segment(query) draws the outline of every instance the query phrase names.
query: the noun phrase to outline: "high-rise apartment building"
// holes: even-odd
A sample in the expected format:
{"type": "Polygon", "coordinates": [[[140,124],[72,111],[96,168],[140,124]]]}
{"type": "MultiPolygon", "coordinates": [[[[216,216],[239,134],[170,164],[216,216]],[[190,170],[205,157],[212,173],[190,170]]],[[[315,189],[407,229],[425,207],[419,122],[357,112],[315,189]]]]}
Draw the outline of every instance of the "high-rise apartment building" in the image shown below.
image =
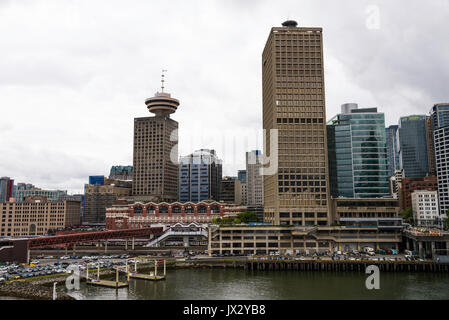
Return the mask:
{"type": "Polygon", "coordinates": [[[390,125],[386,130],[386,145],[387,149],[388,171],[388,175],[391,177],[395,175],[395,171],[400,169],[399,157],[399,153],[398,138],[397,134],[399,127],[398,125],[390,125]]]}
{"type": "Polygon", "coordinates": [[[214,200],[219,201],[220,199],[222,172],[222,161],[216,155],[215,150],[201,149],[185,157],[181,157],[179,167],[179,202],[187,202],[191,201],[196,203],[205,200],[214,200]]]}
{"type": "Polygon", "coordinates": [[[377,108],[358,109],[358,104],[344,104],[342,108],[342,113],[337,115],[328,122],[328,138],[331,193],[333,197],[360,198],[377,198],[390,196],[389,179],[385,133],[385,121],[384,114],[377,112],[377,108]]]}
{"type": "MultiPolygon", "coordinates": [[[[324,85],[323,46],[322,28],[298,27],[296,21],[284,21],[281,27],[272,27],[262,55],[263,103],[263,127],[266,131],[266,140],[265,153],[267,157],[276,157],[278,168],[274,175],[265,170],[264,181],[264,220],[275,224],[288,223],[280,217],[290,214],[304,214],[311,218],[306,221],[306,225],[326,225],[330,222],[328,213],[329,209],[328,167],[327,150],[325,96],[324,85]],[[277,131],[277,144],[270,145],[271,135],[276,133],[273,129],[277,131]]],[[[276,160],[270,164],[276,166],[276,160]]]]}
{"type": "Polygon", "coordinates": [[[413,116],[401,117],[399,123],[399,156],[401,169],[403,170],[403,174],[405,178],[422,177],[429,175],[430,171],[429,146],[428,136],[427,119],[425,115],[411,115],[413,116]]]}
{"type": "Polygon", "coordinates": [[[260,150],[254,150],[246,153],[246,161],[247,183],[247,202],[248,206],[263,206],[263,177],[261,174],[260,170],[262,167],[263,160],[262,158],[262,154],[260,150]]]}
{"type": "Polygon", "coordinates": [[[14,180],[8,177],[3,177],[1,178],[0,179],[0,203],[8,202],[11,197],[13,196],[14,184],[14,180]]]}
{"type": "Polygon", "coordinates": [[[445,216],[449,209],[449,103],[442,103],[434,105],[431,111],[431,122],[433,137],[433,145],[435,157],[435,165],[438,183],[439,205],[440,214],[445,216]]]}
{"type": "Polygon", "coordinates": [[[161,201],[172,202],[177,200],[178,196],[178,147],[177,143],[178,139],[178,122],[170,118],[170,114],[175,113],[179,104],[179,100],[172,98],[169,93],[164,93],[164,88],[162,85],[162,92],[157,92],[154,97],[147,99],[145,102],[149,111],[156,115],[152,117],[134,118],[134,125],[133,173],[132,192],[134,199],[145,201],[161,201]]]}

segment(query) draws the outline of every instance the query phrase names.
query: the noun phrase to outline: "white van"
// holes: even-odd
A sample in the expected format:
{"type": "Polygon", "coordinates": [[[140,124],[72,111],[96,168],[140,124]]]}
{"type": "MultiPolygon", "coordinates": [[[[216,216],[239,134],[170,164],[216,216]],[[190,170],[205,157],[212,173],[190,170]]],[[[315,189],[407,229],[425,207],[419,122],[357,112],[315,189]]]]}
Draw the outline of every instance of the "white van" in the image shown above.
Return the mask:
{"type": "Polygon", "coordinates": [[[371,256],[374,256],[375,254],[375,252],[373,248],[369,247],[365,247],[364,246],[363,251],[366,253],[371,256]]]}

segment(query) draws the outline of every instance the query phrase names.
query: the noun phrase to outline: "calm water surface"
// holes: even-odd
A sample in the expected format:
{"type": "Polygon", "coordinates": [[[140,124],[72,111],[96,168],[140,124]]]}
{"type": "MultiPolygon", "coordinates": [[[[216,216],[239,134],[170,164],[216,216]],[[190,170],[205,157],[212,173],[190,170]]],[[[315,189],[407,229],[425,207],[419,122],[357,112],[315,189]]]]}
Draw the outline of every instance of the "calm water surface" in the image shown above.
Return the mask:
{"type": "Polygon", "coordinates": [[[362,273],[332,273],[287,271],[281,272],[272,272],[233,270],[218,270],[208,269],[200,270],[185,270],[169,270],[165,281],[154,282],[141,280],[131,279],[129,288],[123,288],[118,290],[107,288],[87,286],[82,282],[80,291],[71,293],[76,299],[115,299],[148,300],[172,299],[177,300],[209,300],[222,299],[231,300],[258,299],[275,300],[342,299],[449,299],[449,275],[418,273],[380,273],[380,290],[367,290],[365,286],[366,275],[362,273]]]}

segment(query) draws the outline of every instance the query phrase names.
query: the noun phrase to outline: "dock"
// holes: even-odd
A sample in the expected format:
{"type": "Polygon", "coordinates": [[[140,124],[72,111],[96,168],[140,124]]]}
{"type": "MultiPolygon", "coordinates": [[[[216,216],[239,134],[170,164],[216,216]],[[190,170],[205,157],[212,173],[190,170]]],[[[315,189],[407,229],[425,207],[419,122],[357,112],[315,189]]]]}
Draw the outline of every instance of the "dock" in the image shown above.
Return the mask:
{"type": "Polygon", "coordinates": [[[137,270],[137,265],[138,261],[139,261],[143,262],[148,260],[148,257],[139,258],[135,257],[137,258],[131,258],[126,260],[126,266],[128,281],[128,283],[130,278],[145,280],[154,281],[166,280],[166,260],[163,260],[163,273],[162,275],[158,275],[158,262],[157,260],[153,260],[154,264],[154,271],[149,274],[138,273],[137,270]],[[134,272],[130,272],[129,264],[128,263],[132,261],[134,264],[134,272]]]}
{"type": "MultiPolygon", "coordinates": [[[[105,287],[112,288],[117,288],[115,289],[127,287],[129,286],[129,277],[127,278],[127,282],[120,282],[119,279],[119,272],[121,271],[119,267],[115,267],[116,273],[116,277],[115,281],[109,280],[101,280],[100,277],[100,264],[97,262],[93,263],[88,263],[86,269],[86,284],[89,285],[105,287]],[[96,279],[89,278],[89,265],[97,265],[97,275],[96,279]]],[[[128,269],[126,269],[127,273],[128,269]]]]}
{"type": "Polygon", "coordinates": [[[157,281],[166,279],[165,275],[160,275],[144,274],[134,273],[130,273],[129,276],[131,278],[145,280],[157,281]]]}
{"type": "Polygon", "coordinates": [[[128,283],[124,282],[119,282],[107,280],[99,280],[89,279],[85,282],[89,285],[99,286],[103,287],[116,288],[122,288],[127,287],[130,285],[128,283]]]}

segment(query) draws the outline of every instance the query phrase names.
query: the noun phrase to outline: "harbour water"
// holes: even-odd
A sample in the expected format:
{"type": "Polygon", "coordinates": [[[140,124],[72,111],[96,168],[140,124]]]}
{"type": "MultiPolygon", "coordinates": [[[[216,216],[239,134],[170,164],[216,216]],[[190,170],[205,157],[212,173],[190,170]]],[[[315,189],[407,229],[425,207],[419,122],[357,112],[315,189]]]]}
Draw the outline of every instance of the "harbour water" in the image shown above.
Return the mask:
{"type": "Polygon", "coordinates": [[[365,285],[367,274],[351,272],[309,272],[287,271],[278,272],[248,271],[229,269],[180,269],[169,270],[165,281],[154,282],[142,280],[131,279],[129,288],[114,289],[81,285],[81,290],[69,293],[77,299],[108,300],[114,299],[125,300],[164,300],[168,299],[181,300],[213,300],[217,299],[234,300],[258,299],[275,300],[298,300],[321,299],[329,300],[340,299],[347,299],[351,300],[360,299],[385,299],[389,300],[400,299],[449,299],[449,275],[445,274],[423,273],[380,273],[380,290],[368,290],[365,285]]]}

